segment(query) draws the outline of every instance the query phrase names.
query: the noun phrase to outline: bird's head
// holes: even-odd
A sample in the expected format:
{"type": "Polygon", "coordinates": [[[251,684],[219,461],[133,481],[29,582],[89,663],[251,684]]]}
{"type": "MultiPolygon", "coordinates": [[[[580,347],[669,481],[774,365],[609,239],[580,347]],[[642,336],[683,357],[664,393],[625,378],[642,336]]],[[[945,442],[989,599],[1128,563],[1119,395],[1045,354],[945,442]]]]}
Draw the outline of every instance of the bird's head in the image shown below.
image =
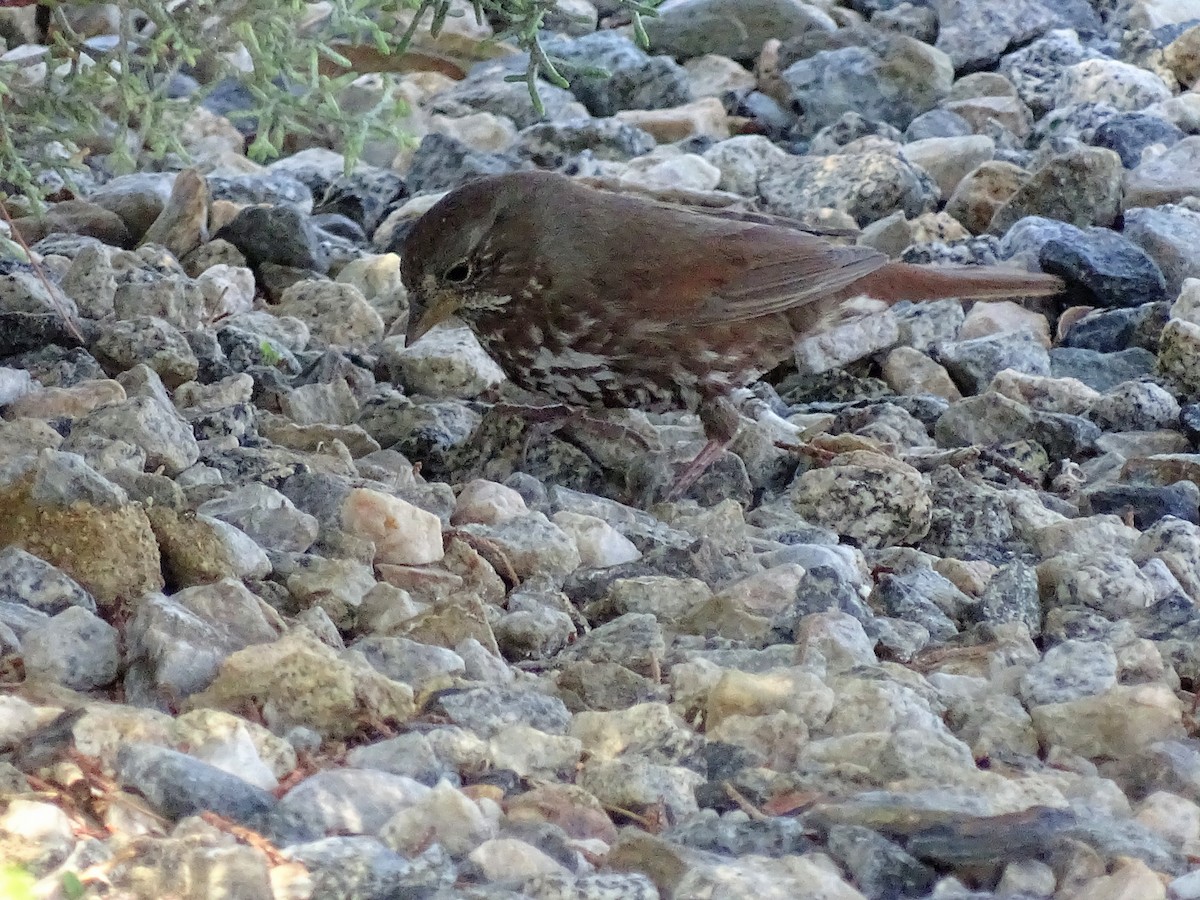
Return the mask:
{"type": "Polygon", "coordinates": [[[504,288],[519,272],[512,259],[514,250],[530,250],[523,243],[525,213],[540,188],[552,180],[567,180],[561,176],[540,172],[523,172],[478,179],[467,183],[444,196],[419,219],[405,238],[401,250],[401,273],[413,307],[420,312],[409,326],[406,342],[410,345],[449,316],[458,316],[470,326],[482,315],[503,310],[513,298],[504,288]]]}

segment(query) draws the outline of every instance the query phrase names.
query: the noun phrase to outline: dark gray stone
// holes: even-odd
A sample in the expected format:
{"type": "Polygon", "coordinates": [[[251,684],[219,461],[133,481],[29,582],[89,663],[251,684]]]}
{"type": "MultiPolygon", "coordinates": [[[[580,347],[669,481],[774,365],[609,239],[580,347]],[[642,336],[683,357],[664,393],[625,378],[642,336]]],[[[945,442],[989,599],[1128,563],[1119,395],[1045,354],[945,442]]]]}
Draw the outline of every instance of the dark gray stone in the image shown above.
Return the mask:
{"type": "Polygon", "coordinates": [[[1104,353],[1076,347],[1058,347],[1050,351],[1051,374],[1057,378],[1074,377],[1102,393],[1126,381],[1136,380],[1154,372],[1157,359],[1150,351],[1136,347],[1112,353],[1104,353]]]}
{"type": "Polygon", "coordinates": [[[1106,307],[1131,307],[1167,299],[1165,278],[1159,267],[1144,250],[1122,235],[1109,229],[1092,227],[1068,240],[1052,239],[1043,244],[1039,253],[1039,264],[1044,271],[1061,276],[1071,289],[1082,291],[1084,295],[1080,302],[1087,305],[1106,307]]]}
{"type": "Polygon", "coordinates": [[[155,811],[172,821],[210,811],[240,824],[257,829],[277,802],[273,795],[223,770],[183,753],[155,745],[131,742],[118,750],[115,768],[118,783],[142,795],[155,811]]]}

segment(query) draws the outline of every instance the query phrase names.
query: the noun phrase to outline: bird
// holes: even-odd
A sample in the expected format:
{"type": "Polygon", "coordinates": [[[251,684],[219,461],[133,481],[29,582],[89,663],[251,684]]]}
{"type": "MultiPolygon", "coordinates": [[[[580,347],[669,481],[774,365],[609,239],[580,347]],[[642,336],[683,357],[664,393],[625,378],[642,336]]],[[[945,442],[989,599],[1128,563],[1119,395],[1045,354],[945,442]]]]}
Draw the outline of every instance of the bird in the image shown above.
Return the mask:
{"type": "Polygon", "coordinates": [[[732,442],[742,422],[741,407],[750,396],[749,386],[790,357],[797,342],[861,313],[855,300],[864,296],[886,304],[947,298],[1003,298],[1052,295],[1064,290],[1059,277],[1002,267],[917,265],[893,261],[871,247],[843,244],[806,230],[800,223],[769,215],[691,207],[597,189],[552,171],[530,170],[477,178],[450,190],[417,220],[400,243],[401,275],[413,308],[424,311],[411,319],[405,340],[409,346],[452,315],[466,324],[512,383],[561,406],[587,410],[633,408],[649,412],[685,410],[699,415],[708,443],[677,477],[670,496],[679,497],[732,442]]]}

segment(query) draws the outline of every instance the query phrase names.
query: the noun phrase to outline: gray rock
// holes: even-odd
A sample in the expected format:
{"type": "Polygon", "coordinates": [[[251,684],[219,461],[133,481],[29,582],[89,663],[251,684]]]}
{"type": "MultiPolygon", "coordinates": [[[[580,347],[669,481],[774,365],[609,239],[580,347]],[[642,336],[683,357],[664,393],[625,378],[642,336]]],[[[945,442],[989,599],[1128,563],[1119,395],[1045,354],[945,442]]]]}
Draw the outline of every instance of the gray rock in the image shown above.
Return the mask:
{"type": "Polygon", "coordinates": [[[121,660],[118,630],[83,607],[73,606],[54,616],[42,625],[30,629],[20,638],[25,668],[30,677],[45,679],[79,691],[86,691],[111,684],[116,678],[121,660]]]}
{"type": "Polygon", "coordinates": [[[520,609],[507,613],[494,623],[493,628],[498,646],[505,659],[519,661],[550,658],[563,648],[577,633],[575,625],[570,616],[563,611],[535,605],[531,608],[520,609]]]}
{"type": "Polygon", "coordinates": [[[505,553],[518,576],[523,578],[536,574],[566,574],[580,566],[580,556],[574,540],[564,531],[545,517],[543,513],[531,512],[492,525],[472,524],[462,526],[464,530],[494,543],[505,553]]]}
{"type": "Polygon", "coordinates": [[[249,206],[242,209],[234,219],[220,229],[213,237],[233,244],[255,267],[268,263],[319,272],[328,271],[329,255],[309,217],[291,204],[266,206],[249,206]]]}
{"type": "Polygon", "coordinates": [[[1042,247],[1051,240],[1060,240],[1066,243],[1082,238],[1084,233],[1082,229],[1067,223],[1044,217],[1035,215],[1022,218],[1011,226],[1001,239],[998,249],[1001,259],[1010,260],[1025,264],[1027,268],[1036,268],[1042,247]]]}
{"type": "Polygon", "coordinates": [[[227,579],[214,584],[195,586],[179,591],[169,598],[158,594],[147,595],[138,602],[125,633],[131,679],[151,692],[166,691],[172,696],[182,698],[208,687],[217,673],[221,662],[232,653],[253,644],[270,642],[276,639],[278,631],[264,610],[265,605],[238,581],[227,579]]]}
{"type": "Polygon", "coordinates": [[[258,829],[265,815],[277,804],[274,796],[234,775],[186,754],[148,743],[126,743],[117,751],[115,769],[118,782],[143,796],[157,813],[172,821],[210,811],[238,823],[258,829]]]}
{"type": "Polygon", "coordinates": [[[520,132],[512,149],[517,155],[531,161],[540,168],[558,169],[585,152],[593,159],[623,161],[647,154],[656,146],[656,141],[651,135],[641,129],[612,118],[591,119],[586,118],[559,122],[548,122],[531,125],[520,132]]]}
{"type": "Polygon", "coordinates": [[[666,646],[662,628],[653,615],[642,613],[628,613],[592,630],[562,651],[557,658],[557,663],[566,664],[574,662],[617,663],[639,674],[648,676],[659,670],[666,646]]]}
{"type": "Polygon", "coordinates": [[[481,415],[461,401],[438,401],[415,403],[408,397],[396,393],[368,399],[363,405],[357,423],[384,447],[392,447],[409,458],[425,460],[427,466],[437,467],[439,458],[467,441],[481,422],[481,415]]]}
{"type": "Polygon", "coordinates": [[[9,546],[0,551],[0,603],[22,604],[50,615],[55,615],[71,607],[78,607],[91,612],[96,612],[96,603],[91,594],[64,572],[41,559],[15,546],[9,546]]]}
{"type": "Polygon", "coordinates": [[[409,732],[394,737],[353,748],[347,755],[347,763],[356,768],[371,769],[408,777],[431,787],[443,778],[457,782],[459,775],[437,755],[426,736],[417,732],[409,732]]]}
{"type": "Polygon", "coordinates": [[[32,377],[28,371],[5,366],[0,368],[0,407],[13,403],[33,391],[32,377]]]}
{"type": "Polygon", "coordinates": [[[919,896],[927,894],[933,887],[938,875],[934,870],[903,850],[901,846],[873,830],[864,826],[844,825],[828,829],[827,844],[828,852],[843,865],[866,896],[874,897],[891,896],[919,896]]]}
{"type": "Polygon", "coordinates": [[[75,422],[71,438],[64,442],[63,449],[69,449],[85,435],[95,435],[103,438],[124,440],[142,449],[151,468],[163,467],[169,474],[176,474],[195,463],[199,457],[199,449],[190,427],[174,410],[157,401],[142,397],[135,397],[122,403],[100,407],[75,422]]]}
{"type": "Polygon", "coordinates": [[[304,779],[275,804],[266,823],[266,830],[284,845],[315,841],[330,834],[376,836],[387,821],[396,813],[411,806],[429,793],[429,788],[407,777],[363,769],[342,768],[322,771],[304,779]]]}
{"type": "Polygon", "coordinates": [[[1034,335],[1025,330],[1010,334],[1000,334],[943,344],[937,347],[936,358],[945,368],[962,392],[969,396],[978,394],[985,390],[1000,371],[1010,369],[1030,375],[1050,375],[1050,354],[1034,335]]]}
{"type": "Polygon", "coordinates": [[[1077,147],[1053,157],[1034,173],[994,215],[990,228],[993,233],[1003,234],[1025,216],[1042,216],[1080,226],[1111,226],[1120,212],[1122,203],[1123,169],[1120,159],[1114,152],[1101,148],[1077,147]]]}
{"type": "Polygon", "coordinates": [[[1100,435],[1100,429],[1082,417],[1067,414],[1037,412],[1018,402],[991,391],[954,403],[937,421],[933,435],[941,446],[993,445],[1028,440],[1038,441],[1052,459],[1071,458],[1093,445],[1100,435]]]}
{"type": "Polygon", "coordinates": [[[525,689],[498,687],[476,687],[440,693],[437,697],[435,705],[452,723],[462,726],[483,737],[491,737],[509,725],[524,724],[550,734],[563,734],[572,718],[560,699],[549,695],[525,689]]]}
{"type": "Polygon", "coordinates": [[[1062,342],[1062,346],[1072,346],[1104,352],[1116,352],[1136,345],[1157,353],[1162,330],[1168,318],[1169,303],[1143,305],[1130,309],[1103,310],[1088,314],[1071,326],[1062,342]]]}
{"type": "Polygon", "coordinates": [[[667,55],[650,56],[628,37],[615,31],[599,31],[579,38],[550,40],[545,43],[545,50],[550,56],[565,60],[566,76],[574,94],[593,116],[608,117],[621,110],[638,109],[664,109],[686,104],[693,99],[686,70],[667,55]],[[610,76],[602,79],[572,71],[589,67],[605,69],[610,76]]]}
{"type": "Polygon", "coordinates": [[[764,41],[771,38],[785,39],[811,31],[833,31],[833,20],[817,8],[795,0],[760,0],[732,3],[727,0],[685,0],[665,5],[656,16],[646,20],[646,28],[652,50],[684,60],[710,53],[740,59],[752,58],[761,51],[764,41]]]}
{"type": "Polygon", "coordinates": [[[1149,606],[1154,600],[1154,589],[1149,580],[1133,561],[1126,556],[1110,551],[1103,551],[1085,554],[1069,552],[1050,557],[1040,564],[1038,570],[1043,599],[1050,606],[1081,606],[1093,610],[1114,621],[1149,606]]]}
{"type": "Polygon", "coordinates": [[[934,4],[938,16],[937,49],[947,53],[957,71],[976,71],[994,66],[1009,47],[1025,45],[1045,32],[1055,24],[1055,17],[1049,8],[1036,0],[984,0],[978,3],[967,0],[940,0],[934,4]]]}
{"type": "Polygon", "coordinates": [[[906,128],[915,117],[934,108],[949,92],[953,78],[953,67],[948,56],[924,44],[899,35],[876,42],[876,47],[854,46],[819,52],[790,66],[781,74],[792,99],[803,111],[803,131],[809,135],[834,122],[846,111],[857,111],[869,119],[882,121],[901,129],[906,128]]]}
{"type": "Polygon", "coordinates": [[[906,463],[875,453],[849,453],[826,467],[811,469],[799,475],[788,489],[788,500],[799,515],[807,521],[829,528],[854,541],[859,546],[875,548],[907,543],[921,538],[928,529],[931,506],[921,475],[906,463]]]}
{"type": "Polygon", "coordinates": [[[296,508],[292,501],[278,491],[259,483],[253,482],[241,486],[222,496],[206,501],[197,508],[197,513],[214,517],[237,527],[263,547],[274,551],[305,552],[317,538],[319,527],[315,517],[296,508]]]}
{"type": "Polygon", "coordinates": [[[1123,236],[1143,249],[1158,266],[1165,278],[1167,297],[1177,296],[1186,278],[1200,278],[1200,212],[1185,207],[1168,204],[1154,208],[1139,208],[1125,209],[1123,236]]]}
{"type": "Polygon", "coordinates": [[[1096,51],[1086,48],[1081,42],[1078,34],[1068,29],[1056,30],[1005,56],[1001,61],[999,69],[1013,84],[1022,100],[1039,116],[1054,108],[1058,92],[1058,83],[1063,71],[1070,66],[1098,55],[1096,51]]]}
{"type": "Polygon", "coordinates": [[[915,217],[933,208],[938,198],[938,188],[927,173],[900,156],[878,151],[822,157],[787,157],[770,166],[758,178],[758,191],[768,210],[775,214],[801,219],[814,215],[823,208],[835,208],[849,214],[862,226],[900,210],[908,217],[915,217]]]}
{"type": "Polygon", "coordinates": [[[267,173],[230,176],[211,175],[206,179],[213,200],[223,199],[242,205],[289,205],[306,215],[312,213],[314,200],[312,190],[299,178],[281,169],[273,169],[267,173]]]}
{"type": "MultiPolygon", "coordinates": [[[[75,503],[86,503],[103,509],[116,509],[128,504],[129,498],[125,491],[91,467],[83,456],[70,452],[46,449],[38,454],[34,470],[31,498],[50,506],[68,507],[75,503]]],[[[144,456],[134,454],[138,462],[144,462],[144,456]]]]}
{"type": "Polygon", "coordinates": [[[1013,561],[1001,567],[989,582],[973,615],[978,621],[988,623],[1019,622],[1025,625],[1032,638],[1041,634],[1043,616],[1036,570],[1032,566],[1020,561],[1013,561]]]}
{"type": "Polygon", "coordinates": [[[1032,666],[1021,679],[1018,696],[1030,707],[1050,703],[1059,703],[1105,692],[1117,682],[1117,658],[1110,646],[1098,642],[1069,640],[1048,650],[1041,661],[1032,666]]]}
{"type": "Polygon", "coordinates": [[[1051,374],[1057,378],[1075,378],[1100,391],[1107,391],[1124,382],[1143,378],[1154,371],[1156,361],[1153,353],[1139,347],[1134,347],[1114,353],[1102,353],[1081,348],[1067,347],[1057,347],[1050,352],[1051,374]]]}
{"type": "Polygon", "coordinates": [[[951,618],[911,578],[883,575],[877,583],[871,598],[872,607],[891,617],[901,619],[921,625],[929,634],[930,638],[941,644],[959,632],[951,618]]]}
{"type": "Polygon", "coordinates": [[[1071,236],[1071,240],[1052,239],[1043,244],[1039,253],[1039,263],[1043,271],[1061,276],[1071,286],[1085,290],[1089,304],[1103,307],[1134,306],[1168,299],[1165,279],[1159,267],[1143,249],[1124,236],[1108,229],[1092,227],[1071,236]]]}
{"type": "Polygon", "coordinates": [[[1157,360],[1157,373],[1168,387],[1177,392],[1181,402],[1194,403],[1200,395],[1200,325],[1185,320],[1171,318],[1163,330],[1157,360]]]}
{"type": "Polygon", "coordinates": [[[635,809],[661,804],[671,817],[680,818],[696,812],[695,788],[704,781],[704,777],[688,768],[653,764],[643,758],[637,756],[610,760],[595,759],[584,765],[577,778],[577,783],[603,803],[620,808],[635,809]]]}
{"type": "Polygon", "coordinates": [[[510,153],[490,153],[474,149],[453,137],[439,133],[431,133],[424,136],[412,158],[405,176],[406,183],[414,193],[430,193],[448,190],[474,178],[508,173],[529,167],[527,163],[510,153]]]}
{"type": "Polygon", "coordinates": [[[1180,413],[1180,405],[1170,393],[1153,382],[1129,381],[1119,384],[1108,391],[1092,405],[1088,417],[1106,431],[1150,431],[1173,428],[1177,425],[1180,413]]]}
{"type": "Polygon", "coordinates": [[[968,481],[958,471],[942,465],[929,476],[929,494],[932,507],[929,530],[919,547],[935,555],[962,558],[987,558],[997,555],[998,550],[1012,537],[1013,524],[1002,494],[993,488],[968,481]]]}
{"type": "Polygon", "coordinates": [[[639,873],[620,873],[598,872],[575,876],[552,873],[538,875],[522,884],[522,894],[535,900],[659,900],[660,894],[651,878],[639,873]]]}
{"type": "Polygon", "coordinates": [[[162,319],[183,330],[196,329],[206,322],[207,316],[204,294],[197,283],[185,277],[177,276],[154,277],[148,280],[126,281],[116,286],[112,301],[113,312],[118,319],[134,319],[148,315],[162,319]]]}
{"type": "Polygon", "coordinates": [[[436,844],[414,860],[410,860],[389,848],[376,838],[367,836],[337,836],[294,845],[285,851],[288,858],[304,865],[313,888],[313,896],[352,897],[362,900],[379,900],[435,891],[439,888],[449,888],[454,881],[454,867],[443,849],[436,844]]]}
{"type": "Polygon", "coordinates": [[[1171,122],[1159,116],[1141,112],[1125,112],[1110,118],[1096,128],[1091,141],[1094,145],[1107,148],[1117,152],[1126,168],[1130,170],[1139,164],[1146,149],[1156,145],[1168,148],[1185,137],[1185,133],[1171,122]]]}
{"type": "Polygon", "coordinates": [[[164,319],[150,316],[137,316],[133,318],[108,322],[92,348],[98,360],[111,372],[120,372],[144,363],[156,372],[168,386],[174,387],[197,378],[199,362],[186,339],[176,328],[164,319]]]}
{"type": "Polygon", "coordinates": [[[904,131],[906,141],[913,141],[931,138],[968,136],[974,133],[970,124],[963,116],[951,110],[936,108],[915,117],[904,131]]]}
{"type": "MultiPolygon", "coordinates": [[[[1170,516],[1192,523],[1200,523],[1200,489],[1192,481],[1182,481],[1169,485],[1119,485],[1101,486],[1084,494],[1085,509],[1093,515],[1108,514],[1130,517],[1135,528],[1148,528],[1165,517],[1170,516]]],[[[1174,590],[1176,586],[1172,585],[1168,590],[1174,590]]]]}
{"type": "Polygon", "coordinates": [[[404,346],[402,338],[390,338],[384,341],[380,361],[392,374],[392,380],[405,386],[409,393],[441,399],[456,397],[467,399],[473,398],[504,380],[504,373],[483,349],[469,328],[463,327],[451,328],[442,326],[433,330],[412,346],[404,346]]]}
{"type": "Polygon", "coordinates": [[[524,83],[504,81],[514,66],[495,62],[476,65],[466,78],[459,81],[450,89],[439,93],[426,102],[426,108],[429,113],[462,116],[479,111],[489,112],[511,120],[519,129],[531,126],[543,120],[558,122],[586,117],[587,111],[575,98],[571,92],[539,79],[536,84],[539,96],[545,108],[545,116],[539,115],[533,106],[528,87],[524,83]]]}
{"type": "Polygon", "coordinates": [[[372,635],[355,642],[352,649],[363,654],[373,667],[388,677],[411,685],[418,692],[430,682],[441,682],[462,676],[465,670],[465,662],[452,650],[420,643],[401,637],[372,635]]]}
{"type": "Polygon", "coordinates": [[[300,320],[307,326],[313,347],[340,346],[369,347],[382,339],[385,329],[382,319],[357,287],[352,284],[315,280],[299,280],[284,290],[274,310],[279,316],[290,316],[300,320]]]}
{"type": "Polygon", "coordinates": [[[952,299],[918,303],[902,302],[891,308],[899,329],[899,343],[924,352],[939,344],[954,341],[965,319],[965,315],[961,302],[952,299]]]}
{"type": "Polygon", "coordinates": [[[1060,107],[1078,103],[1102,103],[1122,111],[1135,111],[1171,98],[1171,90],[1158,75],[1144,68],[1112,59],[1095,58],[1084,60],[1063,69],[1057,84],[1055,105],[1060,107]]]}
{"type": "Polygon", "coordinates": [[[1176,143],[1160,155],[1144,160],[1128,174],[1125,185],[1124,208],[1154,207],[1178,203],[1187,197],[1200,196],[1200,135],[1188,137],[1176,143]]]}
{"type": "Polygon", "coordinates": [[[823,127],[814,135],[809,148],[809,155],[818,156],[836,153],[843,147],[861,138],[876,137],[897,143],[902,142],[902,136],[899,130],[888,123],[869,119],[855,111],[845,111],[831,124],[823,127]]]}

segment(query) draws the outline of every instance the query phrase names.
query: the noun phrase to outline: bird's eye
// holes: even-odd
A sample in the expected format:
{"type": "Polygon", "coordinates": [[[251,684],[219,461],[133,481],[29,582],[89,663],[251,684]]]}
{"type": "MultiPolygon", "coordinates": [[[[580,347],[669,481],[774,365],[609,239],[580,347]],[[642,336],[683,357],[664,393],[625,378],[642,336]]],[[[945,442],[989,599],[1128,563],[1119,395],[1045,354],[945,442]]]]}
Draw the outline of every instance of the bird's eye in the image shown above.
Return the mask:
{"type": "Polygon", "coordinates": [[[457,284],[466,282],[471,277],[472,269],[470,262],[465,259],[459,261],[449,268],[444,274],[444,280],[448,282],[457,284]]]}

